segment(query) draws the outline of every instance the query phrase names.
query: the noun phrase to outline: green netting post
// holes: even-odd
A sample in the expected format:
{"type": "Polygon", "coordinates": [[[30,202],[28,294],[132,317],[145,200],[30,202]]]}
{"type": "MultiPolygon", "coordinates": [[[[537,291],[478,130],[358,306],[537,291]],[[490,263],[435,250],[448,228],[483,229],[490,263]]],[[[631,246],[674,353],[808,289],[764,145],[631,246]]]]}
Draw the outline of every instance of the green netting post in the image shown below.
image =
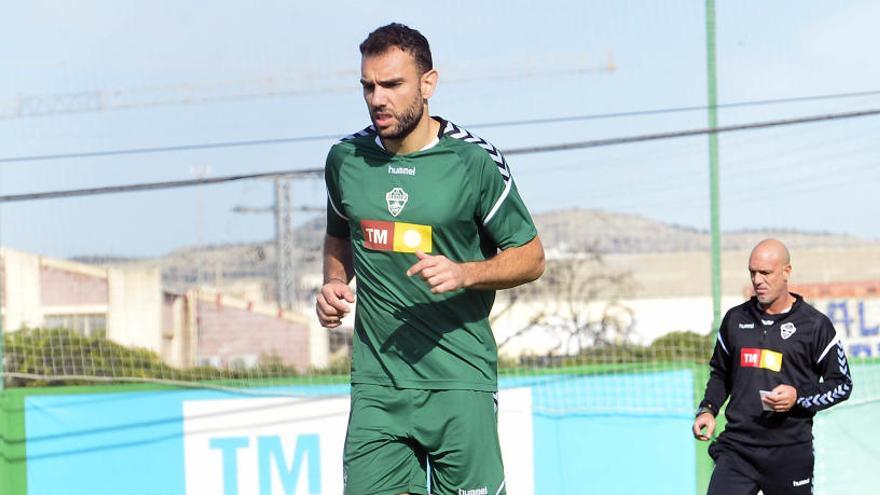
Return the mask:
{"type": "MultiPolygon", "coordinates": [[[[711,266],[713,309],[713,317],[712,330],[717,331],[721,318],[721,258],[719,180],[719,163],[718,136],[717,132],[711,132],[709,136],[710,221],[711,235],[711,266]]],[[[715,12],[715,0],[706,0],[706,42],[707,64],[708,108],[708,125],[712,130],[718,127],[717,109],[716,49],[715,12]]]]}

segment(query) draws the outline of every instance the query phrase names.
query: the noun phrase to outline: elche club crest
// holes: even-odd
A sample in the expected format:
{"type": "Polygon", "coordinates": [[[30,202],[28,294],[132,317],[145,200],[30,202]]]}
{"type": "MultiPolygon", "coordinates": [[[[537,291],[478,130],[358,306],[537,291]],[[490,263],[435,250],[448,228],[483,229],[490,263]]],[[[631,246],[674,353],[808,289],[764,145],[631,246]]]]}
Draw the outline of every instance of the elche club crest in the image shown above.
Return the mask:
{"type": "Polygon", "coordinates": [[[785,322],[787,323],[782,324],[780,328],[781,335],[782,339],[787,339],[793,335],[796,331],[796,328],[794,324],[790,322],[785,322]]]}
{"type": "Polygon", "coordinates": [[[392,216],[397,217],[401,212],[405,206],[408,200],[408,194],[400,187],[395,187],[385,195],[388,209],[392,216]]]}

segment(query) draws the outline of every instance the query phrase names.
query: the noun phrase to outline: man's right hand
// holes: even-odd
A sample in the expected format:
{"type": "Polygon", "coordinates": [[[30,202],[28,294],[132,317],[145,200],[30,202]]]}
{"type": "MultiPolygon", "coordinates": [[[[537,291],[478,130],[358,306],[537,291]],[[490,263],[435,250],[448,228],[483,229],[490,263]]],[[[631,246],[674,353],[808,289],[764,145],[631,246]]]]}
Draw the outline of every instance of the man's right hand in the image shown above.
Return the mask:
{"type": "Polygon", "coordinates": [[[354,303],[354,294],[348,284],[339,279],[331,279],[322,286],[321,290],[316,299],[316,312],[320,323],[323,327],[330,328],[335,328],[341,325],[341,321],[350,311],[349,303],[354,303]]]}
{"type": "Polygon", "coordinates": [[[693,434],[695,438],[701,441],[707,441],[712,438],[716,425],[716,419],[710,412],[705,412],[697,416],[693,425],[693,434]],[[702,430],[705,428],[705,435],[702,430]]]}

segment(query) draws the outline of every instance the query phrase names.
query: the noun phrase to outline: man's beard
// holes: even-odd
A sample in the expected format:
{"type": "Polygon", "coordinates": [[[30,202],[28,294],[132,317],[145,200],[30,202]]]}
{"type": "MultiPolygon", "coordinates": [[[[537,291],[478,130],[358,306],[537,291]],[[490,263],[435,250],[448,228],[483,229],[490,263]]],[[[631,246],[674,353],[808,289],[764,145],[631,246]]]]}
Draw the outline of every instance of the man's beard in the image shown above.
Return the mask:
{"type": "Polygon", "coordinates": [[[397,125],[382,130],[375,126],[378,134],[381,138],[395,140],[399,140],[405,138],[416,128],[424,113],[423,100],[420,93],[413,101],[411,105],[405,109],[398,115],[394,115],[397,121],[397,125]]]}

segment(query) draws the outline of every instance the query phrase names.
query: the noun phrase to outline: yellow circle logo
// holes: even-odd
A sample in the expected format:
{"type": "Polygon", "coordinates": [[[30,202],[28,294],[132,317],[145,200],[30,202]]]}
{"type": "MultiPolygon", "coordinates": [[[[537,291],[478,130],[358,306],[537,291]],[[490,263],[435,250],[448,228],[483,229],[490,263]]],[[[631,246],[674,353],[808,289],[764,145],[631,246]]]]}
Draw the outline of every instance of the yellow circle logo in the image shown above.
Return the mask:
{"type": "Polygon", "coordinates": [[[414,229],[410,229],[405,232],[403,238],[405,245],[410,248],[414,248],[418,247],[421,243],[422,239],[422,235],[418,231],[414,229]]]}

